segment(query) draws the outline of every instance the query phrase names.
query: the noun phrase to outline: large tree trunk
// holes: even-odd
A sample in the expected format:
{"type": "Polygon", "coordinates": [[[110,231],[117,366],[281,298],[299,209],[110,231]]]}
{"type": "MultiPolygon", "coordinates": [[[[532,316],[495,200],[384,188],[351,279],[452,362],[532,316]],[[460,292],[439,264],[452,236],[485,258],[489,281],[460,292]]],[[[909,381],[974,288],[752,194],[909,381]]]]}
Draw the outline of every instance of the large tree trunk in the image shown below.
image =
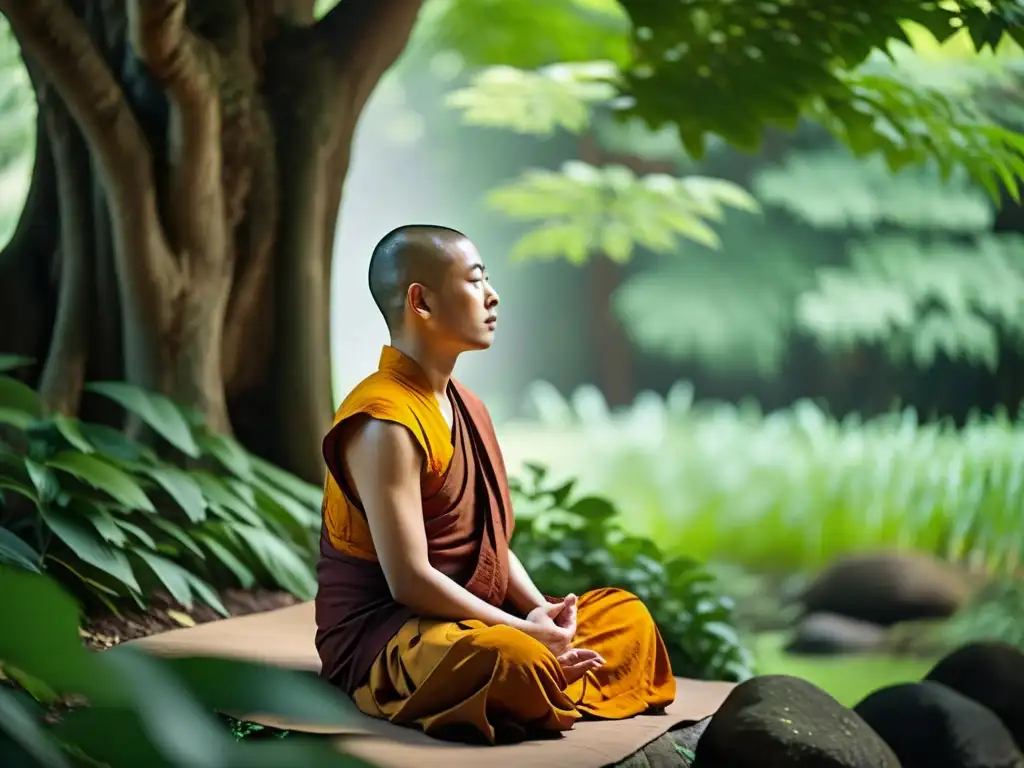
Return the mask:
{"type": "Polygon", "coordinates": [[[40,102],[40,139],[29,199],[14,239],[0,257],[0,328],[20,330],[0,340],[0,350],[32,355],[42,362],[35,377],[48,408],[77,414],[84,380],[116,377],[166,395],[201,413],[212,428],[235,435],[252,450],[315,483],[323,478],[319,444],[331,418],[329,290],[334,231],[356,123],[376,83],[404,48],[422,0],[343,0],[314,24],[313,0],[0,0],[0,6],[22,47],[40,102]]]}

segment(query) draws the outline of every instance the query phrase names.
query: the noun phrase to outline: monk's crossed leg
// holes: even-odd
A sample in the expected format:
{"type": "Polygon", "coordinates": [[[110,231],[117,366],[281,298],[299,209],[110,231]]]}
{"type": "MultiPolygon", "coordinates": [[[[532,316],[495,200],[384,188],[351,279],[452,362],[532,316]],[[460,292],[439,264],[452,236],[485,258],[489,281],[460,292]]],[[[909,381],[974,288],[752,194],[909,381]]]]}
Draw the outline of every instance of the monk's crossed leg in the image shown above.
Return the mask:
{"type": "Polygon", "coordinates": [[[417,725],[428,733],[441,733],[452,728],[471,728],[493,743],[504,726],[515,725],[530,731],[567,731],[583,714],[608,720],[628,717],[670,704],[676,691],[665,648],[649,613],[637,597],[618,589],[603,589],[584,594],[579,598],[576,647],[594,649],[607,660],[604,667],[569,686],[555,657],[542,643],[508,626],[488,626],[476,621],[454,622],[415,620],[408,622],[392,640],[371,671],[370,681],[356,692],[356,703],[366,712],[401,724],[417,725]]]}

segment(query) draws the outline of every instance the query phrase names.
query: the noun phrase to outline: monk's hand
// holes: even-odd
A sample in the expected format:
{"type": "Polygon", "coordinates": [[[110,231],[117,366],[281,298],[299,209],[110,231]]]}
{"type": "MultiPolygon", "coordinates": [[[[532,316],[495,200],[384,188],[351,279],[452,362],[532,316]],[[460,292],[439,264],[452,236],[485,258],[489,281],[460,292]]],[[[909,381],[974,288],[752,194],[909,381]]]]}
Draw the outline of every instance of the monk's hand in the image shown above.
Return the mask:
{"type": "Polygon", "coordinates": [[[571,626],[561,626],[554,620],[563,612],[565,600],[557,603],[550,603],[536,607],[527,615],[523,631],[543,644],[557,657],[569,650],[574,637],[576,628],[574,619],[571,626]]]}
{"type": "Polygon", "coordinates": [[[571,684],[581,678],[588,672],[596,670],[602,667],[606,661],[596,651],[572,648],[557,657],[567,682],[571,684]]]}
{"type": "Polygon", "coordinates": [[[573,594],[569,594],[561,602],[562,607],[558,614],[554,616],[553,621],[559,626],[565,628],[571,628],[574,635],[577,624],[577,606],[578,600],[577,596],[573,594]]]}

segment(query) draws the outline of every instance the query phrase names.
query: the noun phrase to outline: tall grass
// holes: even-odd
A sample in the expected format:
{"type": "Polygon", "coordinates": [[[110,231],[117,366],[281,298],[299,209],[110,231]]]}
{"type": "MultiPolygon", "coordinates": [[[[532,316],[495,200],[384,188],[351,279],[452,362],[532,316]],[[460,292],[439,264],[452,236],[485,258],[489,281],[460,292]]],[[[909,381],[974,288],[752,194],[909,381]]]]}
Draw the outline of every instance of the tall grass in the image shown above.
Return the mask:
{"type": "Polygon", "coordinates": [[[948,423],[921,424],[912,409],[865,421],[857,418],[836,421],[811,402],[802,402],[789,409],[765,414],[756,406],[696,405],[689,385],[678,384],[666,398],[644,392],[630,408],[612,414],[597,389],[585,386],[566,399],[542,382],[533,386],[531,396],[539,416],[536,421],[505,424],[501,431],[508,462],[513,470],[528,460],[546,464],[554,474],[579,477],[582,489],[607,495],[622,509],[626,527],[656,540],[667,551],[769,571],[791,571],[817,567],[844,553],[882,548],[928,551],[990,573],[1013,573],[1019,568],[1024,534],[1024,426],[1004,416],[975,417],[961,430],[948,423]]]}

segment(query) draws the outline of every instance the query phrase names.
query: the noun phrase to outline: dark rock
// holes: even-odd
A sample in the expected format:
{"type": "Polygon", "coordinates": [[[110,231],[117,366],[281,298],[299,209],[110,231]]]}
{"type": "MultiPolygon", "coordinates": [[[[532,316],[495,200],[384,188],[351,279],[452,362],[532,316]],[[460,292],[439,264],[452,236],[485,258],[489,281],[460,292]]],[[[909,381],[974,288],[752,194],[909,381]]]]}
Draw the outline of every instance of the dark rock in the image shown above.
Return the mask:
{"type": "Polygon", "coordinates": [[[792,653],[822,655],[865,652],[876,650],[882,646],[886,637],[886,630],[879,625],[831,613],[815,613],[804,617],[798,624],[793,637],[785,650],[792,653]]]}
{"type": "Polygon", "coordinates": [[[932,681],[897,685],[874,692],[855,707],[855,711],[888,743],[905,768],[1024,768],[1024,758],[1007,729],[993,712],[980,704],[943,685],[932,681]]]}
{"type": "Polygon", "coordinates": [[[925,679],[942,684],[983,705],[997,715],[1010,732],[1019,748],[1024,750],[1024,652],[1010,644],[993,641],[982,641],[968,644],[952,652],[937,663],[925,679]]]}
{"type": "Polygon", "coordinates": [[[809,682],[789,676],[770,675],[751,679],[735,688],[712,718],[696,749],[695,768],[900,768],[900,764],[888,746],[855,713],[809,682]]]}
{"type": "Polygon", "coordinates": [[[800,598],[807,613],[833,613],[888,627],[902,621],[949,617],[959,610],[971,595],[972,589],[969,577],[955,566],[926,555],[893,553],[871,553],[838,560],[815,579],[800,598]]]}

